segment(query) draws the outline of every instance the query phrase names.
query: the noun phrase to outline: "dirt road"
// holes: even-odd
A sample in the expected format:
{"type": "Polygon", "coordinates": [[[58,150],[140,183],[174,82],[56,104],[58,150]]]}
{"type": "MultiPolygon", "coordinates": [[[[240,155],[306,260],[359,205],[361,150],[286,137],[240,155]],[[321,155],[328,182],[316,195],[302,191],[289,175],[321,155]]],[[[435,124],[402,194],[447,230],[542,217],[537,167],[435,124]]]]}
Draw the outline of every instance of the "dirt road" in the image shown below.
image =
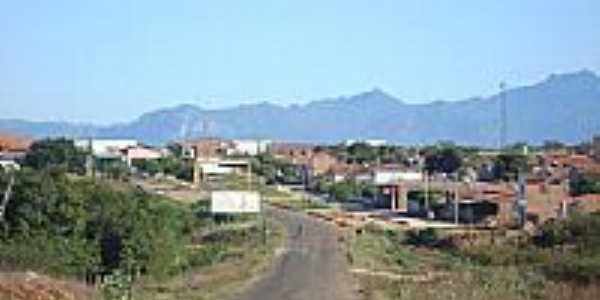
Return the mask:
{"type": "Polygon", "coordinates": [[[346,260],[338,242],[335,230],[331,225],[312,219],[304,215],[272,209],[267,212],[286,225],[288,232],[288,242],[284,253],[278,258],[271,271],[247,290],[232,299],[234,300],[352,300],[357,299],[353,291],[353,282],[348,272],[346,260]]]}

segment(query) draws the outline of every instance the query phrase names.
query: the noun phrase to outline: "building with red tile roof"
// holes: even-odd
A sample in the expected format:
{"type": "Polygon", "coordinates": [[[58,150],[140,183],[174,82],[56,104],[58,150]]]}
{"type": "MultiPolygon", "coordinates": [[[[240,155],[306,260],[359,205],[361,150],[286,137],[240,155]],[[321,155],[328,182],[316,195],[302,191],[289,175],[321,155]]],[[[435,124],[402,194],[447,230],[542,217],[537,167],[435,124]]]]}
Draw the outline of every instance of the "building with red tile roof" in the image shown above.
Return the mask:
{"type": "Polygon", "coordinates": [[[27,151],[32,143],[32,140],[21,136],[9,134],[0,134],[0,152],[23,152],[27,151]]]}

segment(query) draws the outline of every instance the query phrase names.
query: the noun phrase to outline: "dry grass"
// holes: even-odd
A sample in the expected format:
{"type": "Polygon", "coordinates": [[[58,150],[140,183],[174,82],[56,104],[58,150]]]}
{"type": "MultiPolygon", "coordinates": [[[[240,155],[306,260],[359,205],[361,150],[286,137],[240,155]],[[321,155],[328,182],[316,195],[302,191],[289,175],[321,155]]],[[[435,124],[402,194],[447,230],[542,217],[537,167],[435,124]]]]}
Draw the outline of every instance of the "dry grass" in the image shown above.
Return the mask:
{"type": "Polygon", "coordinates": [[[403,299],[417,300],[458,299],[465,300],[548,299],[552,300],[565,299],[590,300],[600,299],[600,286],[591,285],[585,286],[550,281],[542,274],[526,266],[483,266],[455,256],[444,251],[433,250],[405,245],[401,243],[402,235],[370,230],[352,239],[348,256],[352,264],[353,272],[359,282],[364,300],[380,300],[403,299]]]}
{"type": "Polygon", "coordinates": [[[21,300],[29,300],[33,299],[40,300],[87,300],[100,299],[94,288],[77,282],[53,279],[49,277],[30,272],[20,273],[0,273],[0,299],[21,300]]]}

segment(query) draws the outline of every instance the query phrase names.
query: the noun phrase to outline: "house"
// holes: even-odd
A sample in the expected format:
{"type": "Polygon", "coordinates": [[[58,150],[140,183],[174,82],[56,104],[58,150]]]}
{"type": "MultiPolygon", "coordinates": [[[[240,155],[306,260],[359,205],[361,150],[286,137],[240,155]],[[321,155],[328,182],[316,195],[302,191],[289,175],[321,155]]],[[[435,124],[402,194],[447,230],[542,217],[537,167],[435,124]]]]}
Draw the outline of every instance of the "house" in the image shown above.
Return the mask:
{"type": "Polygon", "coordinates": [[[572,179],[575,174],[600,174],[600,164],[591,157],[586,155],[553,154],[547,154],[541,158],[541,170],[539,173],[546,175],[546,181],[553,183],[559,183],[566,179],[572,179]]]}
{"type": "Polygon", "coordinates": [[[422,173],[399,165],[384,165],[372,168],[372,184],[376,186],[375,205],[382,208],[387,208],[393,210],[406,210],[408,205],[407,200],[407,195],[410,188],[409,185],[421,182],[424,178],[422,173]]]}
{"type": "Polygon", "coordinates": [[[182,155],[187,158],[199,160],[208,160],[226,155],[227,155],[228,149],[232,149],[232,143],[228,141],[223,140],[216,138],[202,138],[204,139],[193,140],[178,142],[182,149],[182,155]]]}
{"type": "Polygon", "coordinates": [[[333,166],[324,174],[323,175],[329,179],[329,181],[336,183],[341,182],[349,178],[350,174],[351,174],[351,170],[349,165],[342,164],[338,164],[338,165],[333,166]]]}
{"type": "Polygon", "coordinates": [[[314,146],[309,144],[289,143],[275,143],[271,145],[269,152],[275,157],[286,160],[293,164],[304,165],[309,165],[310,160],[314,153],[314,146]]]}
{"type": "Polygon", "coordinates": [[[244,155],[255,156],[259,154],[266,153],[269,147],[273,142],[269,140],[233,140],[231,143],[231,148],[227,150],[227,155],[244,155]]]}
{"type": "MultiPolygon", "coordinates": [[[[116,165],[125,165],[131,169],[135,161],[152,160],[159,159],[163,157],[165,153],[159,149],[142,145],[137,140],[127,139],[81,139],[73,141],[75,146],[86,151],[91,151],[93,155],[93,161],[95,168],[101,170],[116,165]]],[[[88,170],[90,170],[92,160],[88,163],[88,170]]]]}
{"type": "Polygon", "coordinates": [[[23,151],[13,151],[7,152],[9,151],[3,151],[5,152],[0,152],[0,167],[5,170],[9,169],[18,170],[21,168],[21,163],[25,157],[27,152],[23,151]]]}
{"type": "Polygon", "coordinates": [[[312,173],[312,175],[318,176],[326,173],[334,167],[339,164],[338,158],[333,155],[325,151],[315,151],[311,157],[310,157],[308,162],[308,166],[312,173]]]}
{"type": "Polygon", "coordinates": [[[33,141],[24,137],[13,135],[4,134],[0,136],[0,167],[4,169],[20,169],[20,161],[24,158],[33,141]]]}
{"type": "Polygon", "coordinates": [[[129,147],[122,150],[121,151],[123,158],[126,162],[129,167],[131,167],[134,161],[153,160],[159,159],[163,157],[164,153],[159,149],[154,148],[145,146],[137,146],[133,147],[129,147]]]}
{"type": "Polygon", "coordinates": [[[32,140],[21,136],[4,134],[0,134],[0,153],[11,152],[26,152],[32,144],[32,140]]]}
{"type": "Polygon", "coordinates": [[[74,145],[79,148],[85,150],[90,150],[94,156],[101,157],[121,157],[121,151],[125,149],[133,147],[137,147],[140,143],[136,140],[130,139],[74,139],[74,145]]]}

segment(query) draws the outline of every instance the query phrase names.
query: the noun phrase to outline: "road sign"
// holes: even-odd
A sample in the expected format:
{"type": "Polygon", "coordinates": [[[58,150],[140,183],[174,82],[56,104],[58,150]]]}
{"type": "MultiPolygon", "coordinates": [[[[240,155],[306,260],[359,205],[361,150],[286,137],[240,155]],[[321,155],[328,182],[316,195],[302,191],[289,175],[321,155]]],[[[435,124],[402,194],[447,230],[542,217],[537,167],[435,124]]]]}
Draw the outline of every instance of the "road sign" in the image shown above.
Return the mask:
{"type": "Polygon", "coordinates": [[[260,213],[261,209],[260,200],[260,196],[258,192],[246,191],[213,191],[211,195],[211,213],[260,213]]]}

